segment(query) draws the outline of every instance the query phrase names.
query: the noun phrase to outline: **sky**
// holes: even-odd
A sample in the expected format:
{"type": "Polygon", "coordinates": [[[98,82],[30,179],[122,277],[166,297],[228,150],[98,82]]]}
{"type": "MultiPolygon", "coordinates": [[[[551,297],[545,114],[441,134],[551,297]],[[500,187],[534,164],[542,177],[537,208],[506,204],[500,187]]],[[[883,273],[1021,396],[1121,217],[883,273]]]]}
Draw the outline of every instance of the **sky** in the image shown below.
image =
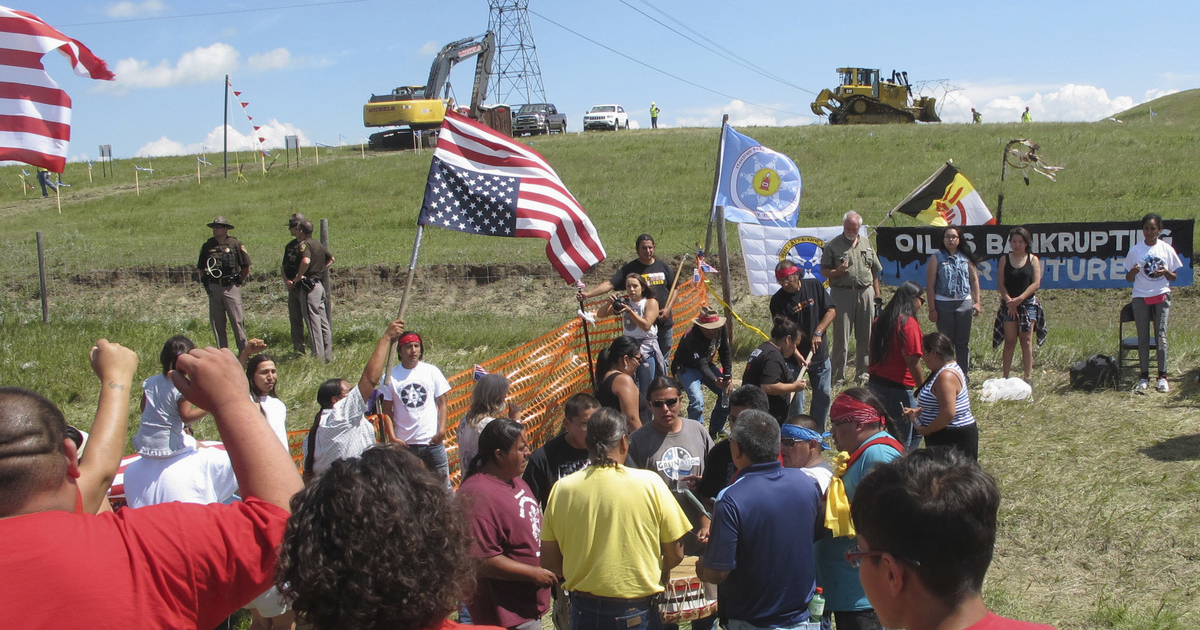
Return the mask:
{"type": "MultiPolygon", "coordinates": [[[[569,132],[581,131],[583,114],[594,104],[617,103],[629,110],[632,127],[649,128],[649,103],[657,102],[660,127],[719,126],[724,113],[735,127],[821,124],[808,107],[817,92],[837,85],[836,68],[848,66],[902,70],[923,94],[938,97],[945,123],[968,123],[972,106],[982,112],[984,123],[1017,121],[1026,106],[1036,121],[1096,121],[1159,96],[1200,86],[1200,41],[1191,30],[1200,22],[1200,3],[1177,1],[1134,4],[1097,1],[915,4],[866,0],[847,5],[790,0],[762,3],[698,0],[528,0],[529,21],[547,99],[568,115],[569,132]]],[[[486,32],[490,7],[484,0],[210,0],[200,3],[179,0],[61,1],[8,5],[35,14],[105,59],[118,78],[111,83],[74,76],[65,58],[52,52],[43,59],[48,72],[74,100],[69,160],[95,159],[100,144],[110,144],[117,159],[221,150],[224,78],[228,74],[271,148],[282,147],[284,135],[299,135],[303,146],[353,144],[376,130],[362,125],[362,107],[371,95],[388,93],[396,86],[424,83],[437,50],[452,41],[486,32]]],[[[230,100],[230,148],[249,149],[253,128],[239,105],[230,100]]],[[[459,102],[470,99],[474,59],[459,64],[450,76],[459,102]]],[[[525,103],[522,94],[501,100],[493,92],[485,102],[525,103]]]]}

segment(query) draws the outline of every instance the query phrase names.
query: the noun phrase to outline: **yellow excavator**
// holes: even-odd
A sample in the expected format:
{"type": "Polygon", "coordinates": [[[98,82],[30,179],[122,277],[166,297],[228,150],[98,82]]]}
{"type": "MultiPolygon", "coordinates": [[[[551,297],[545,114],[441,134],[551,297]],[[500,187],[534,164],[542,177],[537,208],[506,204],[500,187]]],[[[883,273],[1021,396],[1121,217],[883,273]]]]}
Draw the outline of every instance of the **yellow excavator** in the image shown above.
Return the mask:
{"type": "Polygon", "coordinates": [[[828,116],[829,124],[881,124],[927,122],[941,122],[935,108],[936,99],[931,97],[914,97],[906,73],[893,71],[890,80],[881,80],[879,69],[851,68],[837,68],[842,84],[833,90],[823,89],[811,106],[812,111],[819,116],[828,116]]]}
{"type": "MultiPolygon", "coordinates": [[[[379,127],[401,126],[413,130],[433,129],[441,126],[448,105],[453,107],[453,101],[450,97],[449,77],[451,69],[461,61],[477,56],[475,78],[470,106],[470,117],[479,119],[480,106],[487,93],[495,45],[494,33],[489,31],[483,35],[461,39],[444,46],[435,58],[426,85],[396,87],[390,94],[373,95],[363,109],[364,126],[379,127]]],[[[383,132],[372,136],[372,146],[376,145],[376,139],[395,132],[383,132]]]]}

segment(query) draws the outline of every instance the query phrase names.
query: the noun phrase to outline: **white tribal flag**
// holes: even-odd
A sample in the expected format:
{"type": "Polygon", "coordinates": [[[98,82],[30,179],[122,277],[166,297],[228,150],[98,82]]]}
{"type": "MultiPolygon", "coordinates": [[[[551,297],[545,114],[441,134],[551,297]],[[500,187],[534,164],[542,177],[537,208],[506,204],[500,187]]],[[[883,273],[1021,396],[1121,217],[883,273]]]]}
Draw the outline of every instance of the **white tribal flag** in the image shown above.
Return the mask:
{"type": "MultiPolygon", "coordinates": [[[[789,227],[770,227],[753,224],[741,223],[738,228],[748,281],[752,295],[769,295],[774,293],[779,287],[774,275],[775,266],[785,258],[791,260],[804,270],[806,277],[812,276],[824,281],[824,277],[820,273],[820,262],[825,243],[843,232],[842,226],[797,228],[789,227]]],[[[861,234],[866,238],[866,231],[864,227],[861,234]]]]}

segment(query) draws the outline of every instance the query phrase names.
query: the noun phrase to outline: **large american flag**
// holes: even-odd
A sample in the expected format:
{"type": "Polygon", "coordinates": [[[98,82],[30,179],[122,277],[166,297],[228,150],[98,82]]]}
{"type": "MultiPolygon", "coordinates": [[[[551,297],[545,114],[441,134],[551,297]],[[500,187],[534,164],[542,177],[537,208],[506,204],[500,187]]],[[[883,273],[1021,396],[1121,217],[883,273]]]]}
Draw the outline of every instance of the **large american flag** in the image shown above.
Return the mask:
{"type": "Polygon", "coordinates": [[[32,14],[0,6],[0,160],[14,160],[61,173],[65,164],[70,133],[71,99],[46,73],[42,64],[42,55],[56,49],[69,59],[76,74],[95,79],[112,80],[114,76],[105,63],[82,44],[64,35],[32,14]]]}
{"type": "Polygon", "coordinates": [[[537,237],[548,241],[546,251],[549,261],[566,281],[573,284],[589,269],[607,257],[596,231],[587,215],[553,170],[539,154],[488,127],[453,112],[447,113],[440,131],[429,174],[418,224],[436,226],[473,234],[513,237],[537,237]]]}

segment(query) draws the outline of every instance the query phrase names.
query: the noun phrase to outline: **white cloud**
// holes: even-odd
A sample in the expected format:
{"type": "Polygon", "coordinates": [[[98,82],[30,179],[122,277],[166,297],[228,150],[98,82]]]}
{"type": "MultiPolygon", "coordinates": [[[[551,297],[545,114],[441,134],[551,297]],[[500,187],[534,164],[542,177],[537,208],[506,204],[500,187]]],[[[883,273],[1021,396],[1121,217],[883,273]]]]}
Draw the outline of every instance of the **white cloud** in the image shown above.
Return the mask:
{"type": "MultiPolygon", "coordinates": [[[[713,108],[695,109],[689,110],[689,114],[675,118],[675,125],[682,127],[693,127],[720,126],[723,114],[729,114],[729,124],[734,127],[755,126],[793,126],[810,124],[814,118],[810,116],[798,117],[781,110],[785,107],[779,104],[774,108],[758,105],[753,105],[737,99],[726,104],[713,108]]],[[[660,119],[660,126],[664,126],[660,119]]]]}
{"type": "Polygon", "coordinates": [[[104,10],[108,17],[117,18],[132,18],[157,15],[163,12],[166,7],[160,0],[146,0],[143,2],[138,3],[127,1],[123,1],[107,5],[104,10]]]}
{"type": "MultiPolygon", "coordinates": [[[[1067,84],[1044,92],[1040,90],[1028,95],[1006,93],[994,86],[969,87],[962,91],[950,94],[942,105],[941,118],[947,123],[965,123],[971,120],[970,108],[975,107],[981,112],[984,122],[1019,122],[1023,111],[1028,106],[1034,121],[1076,121],[1089,122],[1098,121],[1138,104],[1131,96],[1110,96],[1104,88],[1089,85],[1067,84]]],[[[1146,101],[1156,97],[1152,89],[1146,93],[1146,101]]]]}
{"type": "MultiPolygon", "coordinates": [[[[199,154],[205,147],[209,147],[207,153],[220,152],[212,147],[223,147],[222,126],[218,126],[208,133],[202,142],[186,143],[170,139],[165,136],[142,147],[135,153],[135,157],[157,157],[161,156],[199,154]]],[[[303,132],[290,123],[282,123],[274,119],[260,126],[257,135],[264,137],[263,144],[268,150],[282,149],[285,145],[285,136],[296,135],[300,137],[301,147],[312,144],[303,132]]],[[[244,133],[230,126],[228,132],[228,146],[231,151],[244,151],[257,149],[258,141],[255,135],[244,133]]]]}
{"type": "Polygon", "coordinates": [[[422,45],[418,52],[420,56],[432,56],[437,54],[441,49],[444,46],[435,41],[429,41],[422,45]]]}
{"type": "Polygon", "coordinates": [[[230,45],[218,42],[210,46],[198,48],[183,54],[175,65],[165,60],[153,66],[147,61],[131,58],[119,60],[113,69],[117,80],[106,84],[99,84],[96,89],[108,91],[124,92],[131,88],[164,88],[187,83],[194,83],[219,79],[222,75],[234,72],[239,66],[239,52],[230,45]]]}
{"type": "Polygon", "coordinates": [[[268,52],[257,55],[253,55],[248,58],[248,68],[254,71],[263,71],[282,68],[286,67],[292,64],[293,60],[288,49],[281,47],[268,52]]]}
{"type": "Polygon", "coordinates": [[[1181,91],[1177,89],[1151,89],[1146,91],[1144,102],[1149,101],[1181,91]]]}

